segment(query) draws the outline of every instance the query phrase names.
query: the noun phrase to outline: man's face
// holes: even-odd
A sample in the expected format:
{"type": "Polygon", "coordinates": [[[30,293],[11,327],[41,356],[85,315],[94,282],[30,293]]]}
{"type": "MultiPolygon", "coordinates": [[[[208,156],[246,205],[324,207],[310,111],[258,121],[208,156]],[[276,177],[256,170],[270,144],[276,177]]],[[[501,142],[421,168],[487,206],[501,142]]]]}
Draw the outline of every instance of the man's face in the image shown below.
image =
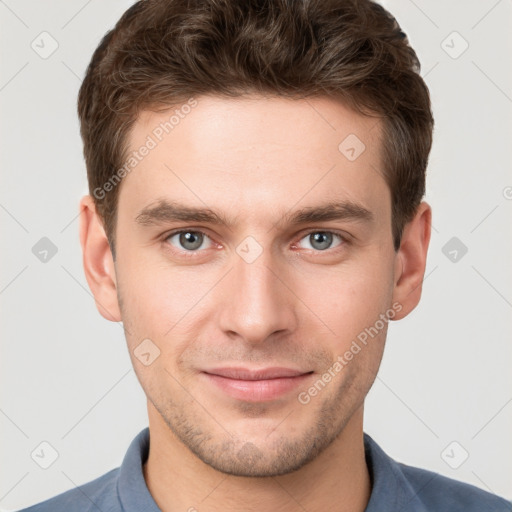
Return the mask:
{"type": "MultiPolygon", "coordinates": [[[[248,476],[271,476],[297,470],[324,450],[362,409],[363,401],[374,380],[382,356],[387,324],[381,317],[393,309],[396,257],[392,242],[390,192],[382,176],[379,122],[359,115],[330,99],[292,100],[256,97],[231,99],[197,97],[197,104],[127,176],[121,185],[118,208],[115,279],[132,362],[155,417],[159,417],[183,443],[203,461],[222,472],[248,476]],[[211,218],[173,220],[170,210],[161,209],[159,215],[151,215],[151,209],[165,201],[175,206],[216,212],[228,225],[211,218]],[[300,210],[314,211],[332,203],[340,203],[340,218],[293,218],[300,210]],[[331,377],[318,384],[329,368],[331,377]],[[352,347],[353,359],[343,357],[352,347]]],[[[137,120],[129,140],[130,151],[138,150],[173,111],[159,113],[146,112],[137,120]]]]}

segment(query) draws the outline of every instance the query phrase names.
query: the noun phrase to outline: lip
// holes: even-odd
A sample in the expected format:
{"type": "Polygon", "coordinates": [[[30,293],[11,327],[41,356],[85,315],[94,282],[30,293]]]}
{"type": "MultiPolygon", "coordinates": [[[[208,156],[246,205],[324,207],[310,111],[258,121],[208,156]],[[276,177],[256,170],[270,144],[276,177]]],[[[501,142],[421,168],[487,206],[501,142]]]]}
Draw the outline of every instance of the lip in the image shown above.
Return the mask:
{"type": "Polygon", "coordinates": [[[259,369],[250,369],[237,367],[235,368],[217,368],[202,372],[208,381],[225,393],[235,399],[253,402],[271,401],[280,398],[299,386],[304,384],[305,380],[309,379],[313,372],[305,372],[291,368],[275,367],[259,369]]]}

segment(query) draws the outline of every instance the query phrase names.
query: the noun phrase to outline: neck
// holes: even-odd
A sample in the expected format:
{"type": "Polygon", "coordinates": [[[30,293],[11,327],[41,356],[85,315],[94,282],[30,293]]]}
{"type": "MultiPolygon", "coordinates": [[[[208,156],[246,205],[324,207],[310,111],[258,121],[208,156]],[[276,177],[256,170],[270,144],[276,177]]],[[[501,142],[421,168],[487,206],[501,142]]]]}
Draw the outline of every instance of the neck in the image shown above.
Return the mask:
{"type": "Polygon", "coordinates": [[[158,507],[164,512],[204,510],[215,512],[275,510],[281,512],[295,511],[300,509],[312,512],[330,510],[341,512],[363,512],[370,498],[371,484],[365,458],[362,423],[363,417],[363,406],[355,413],[335,441],[315,459],[293,473],[276,477],[255,478],[226,475],[206,465],[175,437],[152,405],[148,403],[150,431],[150,446],[148,458],[143,468],[146,484],[158,507]]]}

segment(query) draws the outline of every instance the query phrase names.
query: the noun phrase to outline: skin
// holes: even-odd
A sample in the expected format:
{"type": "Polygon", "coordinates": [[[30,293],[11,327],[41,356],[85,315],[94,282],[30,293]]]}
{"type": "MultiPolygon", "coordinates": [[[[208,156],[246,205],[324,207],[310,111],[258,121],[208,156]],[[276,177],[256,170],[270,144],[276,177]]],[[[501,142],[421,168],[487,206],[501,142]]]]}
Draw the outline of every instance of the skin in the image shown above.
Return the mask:
{"type": "MultiPolygon", "coordinates": [[[[306,405],[297,401],[298,393],[309,389],[365,329],[375,324],[381,314],[393,309],[395,321],[406,316],[420,300],[430,233],[431,208],[423,201],[412,221],[405,226],[399,251],[393,250],[390,192],[381,173],[381,123],[374,118],[363,117],[330,98],[301,100],[248,96],[240,99],[200,96],[196,107],[123,179],[120,191],[116,232],[116,259],[114,263],[103,227],[90,196],[82,197],[80,235],[85,273],[100,313],[110,321],[122,321],[133,366],[147,397],[151,449],[143,471],[149,490],[162,511],[192,510],[309,510],[364,511],[372,490],[363,452],[363,402],[376,376],[384,348],[388,323],[306,405]],[[257,402],[233,398],[209,381],[203,370],[223,366],[242,366],[251,370],[279,366],[311,372],[298,387],[274,399],[257,402]],[[139,212],[163,199],[221,212],[233,225],[172,220],[146,226],[136,221],[139,212]],[[372,220],[342,219],[291,225],[284,216],[299,209],[342,200],[360,204],[372,213],[372,220]],[[337,146],[350,134],[356,134],[367,148],[356,160],[350,162],[337,146]],[[207,233],[200,248],[190,251],[170,232],[178,228],[207,233]],[[133,352],[148,337],[161,353],[148,367],[133,352]],[[250,235],[263,251],[249,264],[236,249],[250,235]],[[331,245],[321,246],[309,235],[334,231],[331,245]]],[[[140,147],[154,128],[169,117],[169,112],[142,112],[130,135],[129,145],[132,150],[140,147]]]]}

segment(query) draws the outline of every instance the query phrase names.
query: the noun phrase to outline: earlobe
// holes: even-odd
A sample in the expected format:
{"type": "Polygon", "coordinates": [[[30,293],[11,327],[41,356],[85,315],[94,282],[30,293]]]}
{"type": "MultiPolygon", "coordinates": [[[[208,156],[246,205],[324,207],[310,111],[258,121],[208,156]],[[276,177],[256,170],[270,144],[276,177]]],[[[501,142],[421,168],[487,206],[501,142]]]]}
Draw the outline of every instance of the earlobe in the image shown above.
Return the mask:
{"type": "Polygon", "coordinates": [[[118,302],[115,269],[111,251],[101,218],[97,212],[93,198],[89,195],[85,195],[80,202],[80,241],[82,249],[84,270],[87,281],[95,300],[96,306],[101,315],[108,320],[116,322],[121,321],[121,316],[118,302]]]}
{"type": "Polygon", "coordinates": [[[431,207],[425,202],[421,202],[414,217],[404,228],[400,247],[396,255],[393,300],[399,302],[402,306],[400,313],[393,319],[398,320],[405,317],[416,307],[420,300],[426,265],[427,252],[429,244],[431,231],[431,207]]]}

